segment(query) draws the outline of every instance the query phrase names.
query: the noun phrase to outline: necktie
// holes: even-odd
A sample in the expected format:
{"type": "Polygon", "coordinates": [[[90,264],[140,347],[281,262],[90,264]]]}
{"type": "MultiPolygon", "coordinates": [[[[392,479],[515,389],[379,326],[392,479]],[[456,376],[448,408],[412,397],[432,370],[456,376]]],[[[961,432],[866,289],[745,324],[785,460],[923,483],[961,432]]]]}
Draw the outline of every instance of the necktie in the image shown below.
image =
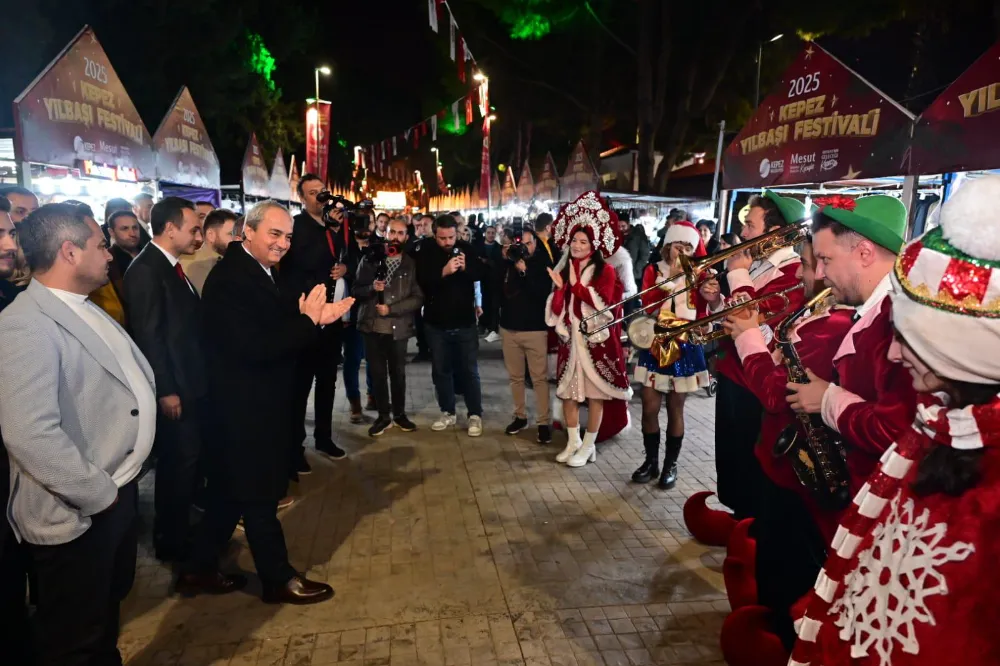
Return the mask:
{"type": "Polygon", "coordinates": [[[175,264],[175,270],[178,276],[187,283],[187,279],[182,266],[179,262],[175,264]]]}

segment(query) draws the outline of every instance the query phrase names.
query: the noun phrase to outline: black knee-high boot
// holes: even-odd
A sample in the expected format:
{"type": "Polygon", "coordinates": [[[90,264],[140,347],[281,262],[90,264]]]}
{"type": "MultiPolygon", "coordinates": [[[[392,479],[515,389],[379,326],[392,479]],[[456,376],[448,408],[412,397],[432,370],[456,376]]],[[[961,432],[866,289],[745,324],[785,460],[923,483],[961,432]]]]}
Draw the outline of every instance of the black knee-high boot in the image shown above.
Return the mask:
{"type": "Polygon", "coordinates": [[[645,461],[632,475],[633,482],[640,483],[646,483],[657,477],[659,473],[659,457],[660,431],[652,433],[643,433],[643,441],[645,452],[645,461]]]}
{"type": "Polygon", "coordinates": [[[657,486],[663,489],[669,489],[674,487],[677,479],[677,461],[682,447],[683,435],[679,436],[673,436],[668,434],[666,438],[666,443],[664,461],[661,475],[657,486]]]}

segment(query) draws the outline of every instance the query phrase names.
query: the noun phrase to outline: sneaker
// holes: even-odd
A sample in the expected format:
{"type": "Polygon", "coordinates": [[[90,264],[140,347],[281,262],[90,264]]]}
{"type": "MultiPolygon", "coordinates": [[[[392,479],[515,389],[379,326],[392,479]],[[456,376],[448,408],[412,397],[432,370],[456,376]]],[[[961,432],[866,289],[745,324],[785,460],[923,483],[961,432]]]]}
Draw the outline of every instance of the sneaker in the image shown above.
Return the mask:
{"type": "Polygon", "coordinates": [[[338,446],[331,440],[316,442],[316,451],[331,459],[338,460],[346,458],[346,452],[338,446]]]}
{"type": "Polygon", "coordinates": [[[393,426],[393,421],[388,417],[379,416],[375,421],[373,425],[369,428],[368,433],[369,437],[376,437],[380,436],[393,426]]]}
{"type": "Polygon", "coordinates": [[[484,339],[485,342],[491,343],[496,342],[501,340],[501,336],[495,331],[490,331],[492,332],[488,333],[484,339]]]}
{"type": "Polygon", "coordinates": [[[373,395],[369,394],[367,397],[365,408],[366,411],[378,411],[378,408],[375,399],[373,395]]]}
{"type": "Polygon", "coordinates": [[[541,444],[550,444],[552,440],[551,429],[549,425],[538,425],[537,430],[537,442],[541,444]]]}
{"type": "Polygon", "coordinates": [[[404,414],[394,418],[394,424],[404,432],[412,432],[417,430],[417,426],[404,414]]]}
{"type": "Polygon", "coordinates": [[[505,435],[511,436],[516,434],[528,426],[528,424],[526,419],[515,416],[514,420],[505,428],[505,435]]]}
{"type": "Polygon", "coordinates": [[[278,510],[286,509],[293,505],[296,501],[294,497],[290,496],[287,496],[281,499],[280,499],[277,505],[278,510]]]}
{"type": "Polygon", "coordinates": [[[468,434],[471,437],[477,437],[481,435],[483,431],[482,422],[482,417],[473,415],[469,417],[468,434]]]}
{"type": "Polygon", "coordinates": [[[455,415],[443,412],[440,418],[432,424],[431,429],[434,431],[442,431],[456,424],[457,420],[455,415]]]}
{"type": "Polygon", "coordinates": [[[312,469],[305,457],[304,450],[299,455],[296,463],[295,472],[298,475],[307,475],[312,473],[312,469]]]}

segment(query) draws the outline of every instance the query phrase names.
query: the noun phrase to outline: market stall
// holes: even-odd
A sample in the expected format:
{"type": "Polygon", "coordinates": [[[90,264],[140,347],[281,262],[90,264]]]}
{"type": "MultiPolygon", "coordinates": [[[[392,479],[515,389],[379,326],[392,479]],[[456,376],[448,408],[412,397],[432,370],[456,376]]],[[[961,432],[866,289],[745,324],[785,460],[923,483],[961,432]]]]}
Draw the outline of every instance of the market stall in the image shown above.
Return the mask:
{"type": "Polygon", "coordinates": [[[599,190],[601,181],[600,177],[591,160],[582,139],[574,149],[569,158],[567,166],[560,181],[559,194],[558,200],[565,202],[573,201],[586,192],[592,190],[599,190]]]}
{"type": "Polygon", "coordinates": [[[178,196],[193,201],[207,201],[216,206],[221,205],[221,192],[220,165],[203,121],[186,86],[181,88],[153,136],[153,144],[156,154],[156,175],[160,192],[164,196],[178,196]]]}
{"type": "Polygon", "coordinates": [[[902,197],[908,185],[903,178],[884,179],[904,176],[913,115],[815,43],[807,43],[771,94],[764,99],[749,121],[724,152],[723,163],[724,200],[729,213],[721,216],[732,227],[737,214],[749,196],[763,188],[778,188],[796,185],[795,191],[803,196],[845,188],[853,193],[876,187],[902,197]]]}
{"type": "Polygon", "coordinates": [[[534,195],[537,200],[547,202],[556,202],[560,200],[560,178],[555,166],[555,163],[550,152],[546,155],[539,178],[534,188],[534,195]]]}
{"type": "Polygon", "coordinates": [[[263,155],[255,134],[251,133],[245,153],[241,171],[241,184],[244,209],[251,203],[268,198],[270,194],[270,175],[266,167],[263,155]]]}
{"type": "Polygon", "coordinates": [[[152,191],[152,181],[155,177],[155,158],[150,135],[92,29],[86,25],[42,72],[14,101],[14,116],[16,128],[15,154],[22,184],[37,193],[42,203],[72,199],[88,203],[102,220],[105,201],[114,197],[132,198],[143,190],[152,191]]]}

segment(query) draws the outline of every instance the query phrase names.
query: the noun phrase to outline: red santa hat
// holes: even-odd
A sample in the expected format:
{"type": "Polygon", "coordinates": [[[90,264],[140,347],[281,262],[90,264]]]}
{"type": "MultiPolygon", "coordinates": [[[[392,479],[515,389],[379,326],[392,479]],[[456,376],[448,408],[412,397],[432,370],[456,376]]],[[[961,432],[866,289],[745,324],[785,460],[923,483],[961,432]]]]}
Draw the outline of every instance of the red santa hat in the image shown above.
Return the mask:
{"type": "Polygon", "coordinates": [[[664,244],[668,244],[676,242],[681,242],[690,244],[694,250],[694,257],[703,257],[707,255],[703,240],[699,231],[696,226],[689,221],[685,220],[673,222],[668,229],[664,237],[664,244]]]}
{"type": "Polygon", "coordinates": [[[582,231],[587,235],[595,249],[606,259],[610,258],[621,245],[622,241],[617,215],[596,191],[589,191],[561,209],[554,223],[553,232],[553,239],[559,247],[566,247],[577,231],[582,231]]]}

